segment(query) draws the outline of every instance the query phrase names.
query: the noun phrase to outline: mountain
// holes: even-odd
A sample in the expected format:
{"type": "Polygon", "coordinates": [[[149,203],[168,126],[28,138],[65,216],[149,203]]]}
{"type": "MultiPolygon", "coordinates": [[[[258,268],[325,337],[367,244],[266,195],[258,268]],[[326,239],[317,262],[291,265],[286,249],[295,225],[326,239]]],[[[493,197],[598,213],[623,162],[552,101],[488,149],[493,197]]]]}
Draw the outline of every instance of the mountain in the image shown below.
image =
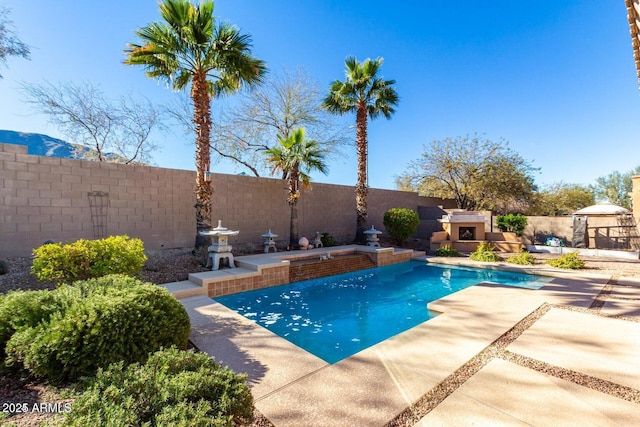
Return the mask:
{"type": "MultiPolygon", "coordinates": [[[[43,156],[67,158],[75,159],[80,158],[87,160],[92,160],[97,159],[96,150],[79,145],[70,143],[44,134],[19,132],[7,130],[0,130],[0,143],[7,143],[28,146],[27,154],[43,156]]],[[[126,158],[114,153],[103,153],[103,157],[107,162],[122,163],[126,162],[126,158]]]]}
{"type": "Polygon", "coordinates": [[[43,156],[69,158],[75,158],[74,153],[75,149],[74,145],[65,141],[42,134],[18,132],[7,130],[0,130],[0,143],[7,143],[28,146],[28,154],[43,156]]]}

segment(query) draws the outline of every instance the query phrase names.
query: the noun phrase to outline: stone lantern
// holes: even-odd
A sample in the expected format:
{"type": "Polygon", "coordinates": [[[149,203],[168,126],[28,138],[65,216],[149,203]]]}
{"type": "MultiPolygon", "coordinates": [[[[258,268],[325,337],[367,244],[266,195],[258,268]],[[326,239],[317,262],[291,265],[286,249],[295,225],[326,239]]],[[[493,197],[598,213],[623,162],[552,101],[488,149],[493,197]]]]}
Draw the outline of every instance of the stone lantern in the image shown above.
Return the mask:
{"type": "Polygon", "coordinates": [[[269,231],[266,233],[262,235],[264,247],[264,253],[268,253],[270,248],[273,248],[275,253],[277,250],[276,244],[274,238],[278,237],[278,235],[273,233],[272,232],[270,228],[269,231]]]}
{"type": "Polygon", "coordinates": [[[212,265],[212,270],[219,270],[220,259],[227,258],[229,263],[229,268],[235,268],[233,256],[231,252],[232,246],[228,244],[228,237],[230,236],[239,234],[239,231],[235,231],[229,230],[221,226],[221,220],[219,220],[217,227],[209,231],[201,231],[200,234],[206,236],[210,236],[212,239],[212,243],[208,248],[208,254],[206,267],[209,267],[210,262],[212,265]]]}
{"type": "Polygon", "coordinates": [[[376,247],[380,247],[378,235],[379,234],[383,233],[382,232],[374,228],[373,224],[370,230],[364,231],[364,233],[366,236],[367,245],[369,246],[376,247]]]}
{"type": "Polygon", "coordinates": [[[313,244],[314,248],[318,248],[323,247],[323,245],[321,237],[320,232],[316,232],[314,236],[314,240],[312,242],[312,246],[313,244]]]}

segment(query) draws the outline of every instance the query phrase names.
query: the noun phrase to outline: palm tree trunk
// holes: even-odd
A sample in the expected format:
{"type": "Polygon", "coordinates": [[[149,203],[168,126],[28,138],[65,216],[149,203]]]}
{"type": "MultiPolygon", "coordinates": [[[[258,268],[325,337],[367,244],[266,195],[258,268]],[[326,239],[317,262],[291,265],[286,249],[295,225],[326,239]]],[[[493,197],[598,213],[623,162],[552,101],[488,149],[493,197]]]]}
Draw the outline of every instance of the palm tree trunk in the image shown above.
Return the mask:
{"type": "Polygon", "coordinates": [[[193,83],[191,94],[194,106],[194,122],[196,130],[196,177],[195,186],[196,204],[194,205],[196,214],[196,231],[195,248],[205,247],[210,244],[210,238],[200,235],[199,232],[210,229],[212,222],[211,204],[212,194],[211,181],[207,177],[210,167],[210,131],[211,127],[210,100],[205,74],[197,74],[193,76],[193,83]]]}
{"type": "Polygon", "coordinates": [[[299,239],[298,224],[298,216],[297,203],[299,195],[298,193],[299,177],[298,171],[295,168],[290,171],[288,181],[288,202],[291,208],[290,227],[290,243],[289,245],[292,249],[297,247],[299,239]]]}
{"type": "Polygon", "coordinates": [[[356,139],[357,161],[357,182],[355,190],[356,200],[356,217],[357,223],[355,243],[363,243],[365,240],[364,232],[366,227],[367,217],[367,193],[368,191],[367,178],[367,112],[365,103],[359,103],[356,115],[356,139]]]}
{"type": "Polygon", "coordinates": [[[298,216],[297,201],[290,205],[291,207],[290,230],[290,241],[289,246],[294,249],[298,244],[299,237],[298,236],[299,232],[298,231],[298,216]]]}

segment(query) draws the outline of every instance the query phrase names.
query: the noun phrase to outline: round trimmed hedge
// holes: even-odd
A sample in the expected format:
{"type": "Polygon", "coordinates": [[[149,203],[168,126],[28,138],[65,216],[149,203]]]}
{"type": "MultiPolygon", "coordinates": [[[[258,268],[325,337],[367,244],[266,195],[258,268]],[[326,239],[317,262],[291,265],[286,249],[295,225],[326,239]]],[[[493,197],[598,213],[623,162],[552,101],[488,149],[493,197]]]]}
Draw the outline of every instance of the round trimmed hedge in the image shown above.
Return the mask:
{"type": "Polygon", "coordinates": [[[0,337],[11,336],[6,341],[7,366],[20,365],[35,374],[54,381],[71,380],[93,375],[100,368],[121,361],[127,365],[134,362],[144,362],[150,353],[166,347],[186,348],[190,329],[189,318],[183,306],[163,288],[123,275],[110,275],[62,286],[54,291],[38,291],[24,292],[20,295],[9,295],[0,301],[0,337]],[[2,314],[12,309],[15,318],[7,322],[2,314]],[[42,310],[36,309],[43,301],[47,302],[42,310]]]}
{"type": "Polygon", "coordinates": [[[411,209],[405,208],[392,208],[384,213],[383,219],[383,223],[389,236],[396,241],[397,245],[402,245],[404,241],[415,234],[420,223],[420,221],[418,213],[411,209]]]}

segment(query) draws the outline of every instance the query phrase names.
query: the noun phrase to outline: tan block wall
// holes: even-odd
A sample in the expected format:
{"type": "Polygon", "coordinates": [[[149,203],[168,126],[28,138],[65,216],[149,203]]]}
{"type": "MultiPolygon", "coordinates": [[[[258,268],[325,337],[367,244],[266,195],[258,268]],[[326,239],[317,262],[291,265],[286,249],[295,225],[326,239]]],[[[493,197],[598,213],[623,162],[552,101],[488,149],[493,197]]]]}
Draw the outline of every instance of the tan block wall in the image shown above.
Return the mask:
{"type": "MultiPolygon", "coordinates": [[[[0,257],[29,256],[33,250],[47,240],[66,241],[95,238],[88,193],[98,191],[108,193],[106,235],[124,234],[142,239],[147,249],[191,247],[195,240],[194,184],[196,172],[161,168],[104,163],[28,155],[26,146],[0,143],[0,257]]],[[[212,174],[213,199],[212,206],[214,226],[219,218],[227,228],[241,232],[228,240],[233,245],[261,246],[261,235],[270,229],[279,236],[278,241],[289,242],[290,209],[286,201],[286,183],[279,179],[220,174],[212,174]]],[[[312,238],[315,232],[329,232],[340,241],[350,241],[354,238],[356,224],[354,187],[314,183],[312,189],[303,192],[298,207],[300,236],[312,238]]],[[[453,201],[419,196],[415,193],[370,188],[368,198],[369,217],[367,223],[385,232],[382,220],[385,211],[393,207],[404,207],[417,210],[419,206],[450,206],[453,201]]]]}
{"type": "Polygon", "coordinates": [[[148,248],[183,247],[193,244],[193,205],[195,201],[193,194],[194,172],[185,171],[46,157],[28,155],[24,146],[9,144],[0,144],[0,197],[2,201],[0,208],[0,256],[26,256],[46,240],[63,241],[95,238],[88,193],[96,191],[108,192],[108,200],[106,234],[125,234],[143,239],[148,248]]]}

